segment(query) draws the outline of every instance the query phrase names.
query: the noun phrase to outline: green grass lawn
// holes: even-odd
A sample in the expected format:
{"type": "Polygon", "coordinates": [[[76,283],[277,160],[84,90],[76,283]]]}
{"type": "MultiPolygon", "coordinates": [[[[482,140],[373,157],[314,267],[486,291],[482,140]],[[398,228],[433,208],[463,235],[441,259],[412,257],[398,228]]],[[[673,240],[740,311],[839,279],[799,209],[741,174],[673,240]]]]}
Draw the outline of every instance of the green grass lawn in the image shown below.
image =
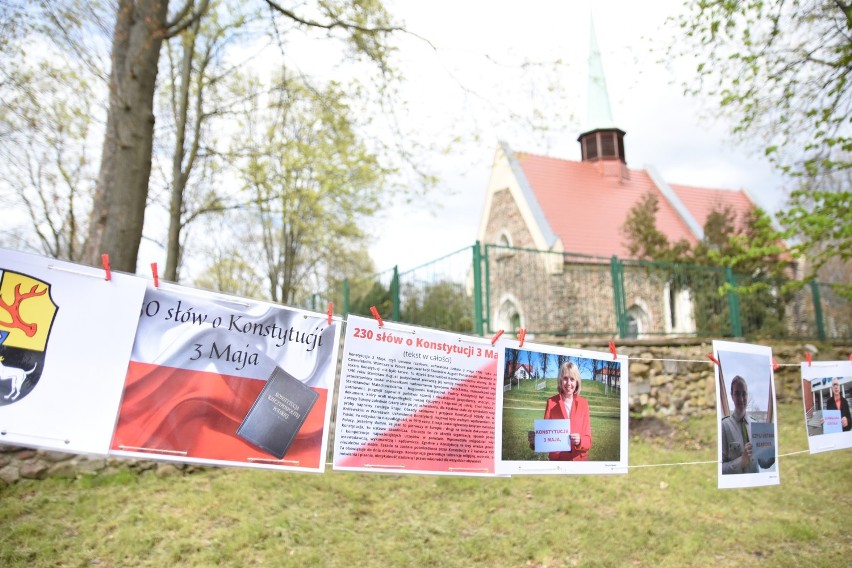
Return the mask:
{"type": "MultiPolygon", "coordinates": [[[[533,429],[535,419],[543,418],[546,400],[556,393],[556,380],[547,380],[547,388],[540,390],[535,389],[535,381],[521,381],[518,386],[513,385],[512,390],[504,392],[503,399],[502,443],[501,454],[503,460],[540,461],[548,461],[547,453],[537,453],[529,448],[528,431],[533,429]]],[[[589,402],[592,445],[589,454],[589,461],[618,461],[620,453],[619,442],[620,395],[616,393],[605,393],[604,384],[583,380],[581,394],[589,402]]]]}
{"type": "Polygon", "coordinates": [[[812,455],[797,452],[808,449],[800,404],[780,404],[779,413],[780,486],[718,491],[715,462],[716,450],[715,416],[666,422],[652,434],[639,434],[641,423],[630,431],[630,474],[593,476],[518,476],[507,479],[354,473],[299,474],[215,467],[178,478],[126,473],[75,480],[26,481],[0,489],[0,566],[254,566],[549,566],[849,566],[852,536],[849,529],[851,450],[812,455]]]}

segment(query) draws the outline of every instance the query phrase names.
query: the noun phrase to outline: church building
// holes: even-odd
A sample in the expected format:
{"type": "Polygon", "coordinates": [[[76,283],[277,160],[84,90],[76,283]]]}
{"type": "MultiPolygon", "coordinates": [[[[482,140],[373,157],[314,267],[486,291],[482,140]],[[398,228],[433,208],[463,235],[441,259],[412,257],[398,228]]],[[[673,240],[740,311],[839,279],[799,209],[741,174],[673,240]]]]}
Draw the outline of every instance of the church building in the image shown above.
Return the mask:
{"type": "MultiPolygon", "coordinates": [[[[631,209],[650,191],[658,201],[657,226],[672,243],[684,239],[692,245],[703,239],[704,222],[712,211],[730,207],[739,219],[756,205],[746,192],[684,185],[666,181],[651,165],[638,169],[628,168],[626,134],[613,122],[599,49],[592,29],[589,66],[588,127],[578,136],[582,157],[578,162],[517,151],[501,140],[495,154],[477,239],[485,245],[501,245],[490,250],[499,268],[492,276],[486,316],[491,330],[524,328],[544,332],[583,328],[584,322],[576,321],[577,307],[597,301],[610,318],[614,299],[604,285],[585,290],[565,276],[565,264],[579,262],[599,266],[604,273],[611,257],[630,258],[621,229],[631,209]],[[525,263],[519,263],[518,249],[541,251],[536,269],[525,263]],[[536,284],[531,292],[530,281],[536,284]]],[[[640,336],[649,329],[671,333],[694,334],[695,316],[688,288],[675,289],[650,285],[644,290],[624,299],[632,336],[640,336]]]]}

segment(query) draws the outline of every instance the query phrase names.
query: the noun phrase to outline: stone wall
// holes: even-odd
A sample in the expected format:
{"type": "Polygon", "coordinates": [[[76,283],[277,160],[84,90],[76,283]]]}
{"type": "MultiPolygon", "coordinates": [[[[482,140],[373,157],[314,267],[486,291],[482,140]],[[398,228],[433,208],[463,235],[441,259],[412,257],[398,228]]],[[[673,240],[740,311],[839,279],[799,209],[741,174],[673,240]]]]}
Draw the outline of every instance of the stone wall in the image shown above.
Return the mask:
{"type": "MultiPolygon", "coordinates": [[[[629,356],[629,406],[631,414],[642,416],[690,416],[716,412],[714,370],[706,354],[712,353],[712,342],[689,339],[675,340],[638,340],[617,342],[618,353],[629,356]]],[[[205,467],[167,462],[78,456],[66,453],[0,445],[0,484],[11,484],[23,479],[43,479],[50,476],[70,478],[113,473],[123,468],[163,476],[190,473],[205,467]]],[[[775,372],[776,400],[783,402],[802,403],[800,364],[805,358],[805,353],[810,352],[814,361],[847,360],[852,352],[852,344],[838,342],[813,344],[794,342],[760,342],[772,347],[774,357],[781,367],[775,372]]],[[[537,336],[533,341],[608,353],[608,341],[566,342],[564,338],[537,336]]]]}
{"type": "MultiPolygon", "coordinates": [[[[712,342],[693,339],[628,340],[617,342],[617,352],[629,356],[629,408],[631,413],[643,416],[693,415],[716,412],[716,390],[713,364],[706,356],[712,352],[712,342]]],[[[807,343],[788,341],[762,341],[754,343],[771,346],[774,360],[780,365],[775,375],[776,401],[802,403],[800,363],[806,359],[805,353],[810,352],[814,361],[847,360],[852,352],[852,345],[843,342],[807,343]]],[[[608,342],[567,342],[558,338],[537,337],[534,341],[608,352],[608,342]]]]}
{"type": "Polygon", "coordinates": [[[149,472],[161,476],[178,475],[195,471],[204,467],[194,465],[164,462],[86,456],[54,451],[39,450],[23,447],[0,444],[0,485],[6,485],[15,483],[22,479],[40,480],[49,477],[59,477],[73,479],[88,476],[115,474],[123,468],[139,473],[149,472]]]}

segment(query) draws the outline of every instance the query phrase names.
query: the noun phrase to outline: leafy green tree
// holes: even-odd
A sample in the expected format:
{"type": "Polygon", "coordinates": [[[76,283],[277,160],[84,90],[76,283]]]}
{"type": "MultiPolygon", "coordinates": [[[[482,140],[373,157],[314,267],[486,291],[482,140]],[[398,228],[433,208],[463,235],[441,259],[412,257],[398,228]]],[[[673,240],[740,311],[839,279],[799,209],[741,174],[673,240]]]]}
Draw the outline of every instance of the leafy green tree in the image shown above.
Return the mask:
{"type": "Polygon", "coordinates": [[[194,285],[203,289],[231,294],[242,297],[264,299],[262,280],[256,271],[256,265],[250,258],[246,258],[245,248],[239,243],[233,243],[223,246],[218,244],[213,247],[207,247],[208,259],[206,266],[202,273],[194,279],[194,285]]]}
{"type": "MultiPolygon", "coordinates": [[[[809,280],[820,277],[825,268],[847,266],[852,256],[852,169],[819,176],[810,176],[801,180],[799,187],[791,193],[788,206],[778,214],[778,218],[787,231],[787,236],[794,242],[793,253],[804,259],[806,267],[805,278],[809,280]]],[[[834,269],[834,274],[826,280],[839,284],[839,291],[852,301],[852,288],[848,271],[834,269]]]]}
{"type": "Polygon", "coordinates": [[[103,84],[96,71],[99,59],[96,50],[77,49],[77,43],[87,32],[86,22],[72,18],[97,7],[72,4],[68,7],[69,20],[61,24],[43,16],[41,6],[25,6],[12,2],[1,10],[0,25],[5,33],[0,43],[0,56],[5,60],[0,68],[0,195],[7,210],[21,212],[10,221],[25,223],[8,225],[3,230],[3,240],[17,248],[32,248],[47,256],[75,261],[81,261],[96,172],[97,159],[96,144],[101,132],[102,110],[98,103],[103,91],[103,84]],[[43,40],[48,33],[58,36],[53,43],[43,40]]]}
{"type": "Polygon", "coordinates": [[[411,323],[449,331],[468,332],[473,332],[473,300],[466,294],[462,285],[451,281],[444,280],[422,285],[410,285],[406,286],[403,294],[404,298],[401,316],[404,321],[411,323]]]}
{"type": "Polygon", "coordinates": [[[689,256],[692,263],[726,267],[730,267],[734,272],[747,275],[754,278],[779,278],[792,276],[790,254],[782,238],[782,234],[774,227],[770,217],[761,208],[755,208],[746,213],[738,224],[733,209],[729,207],[715,208],[708,216],[704,226],[705,238],[696,245],[689,256]]]}
{"type": "MultiPolygon", "coordinates": [[[[87,240],[85,259],[96,264],[102,251],[110,253],[113,266],[118,270],[135,271],[137,254],[142,235],[151,168],[154,131],[154,98],[162,43],[189,28],[208,12],[209,0],[187,0],[171,11],[168,0],[119,0],[116,5],[112,50],[106,133],[87,240]]],[[[270,0],[265,0],[274,18],[282,18],[289,26],[304,30],[316,30],[343,41],[350,55],[362,55],[382,70],[384,79],[392,77],[389,56],[391,51],[385,43],[386,39],[400,29],[390,24],[390,17],[379,2],[374,0],[334,0],[312,3],[292,9],[270,0]]]]}
{"type": "Polygon", "coordinates": [[[351,291],[349,313],[360,315],[368,317],[372,317],[370,308],[375,306],[380,314],[383,318],[390,318],[393,312],[393,302],[390,289],[385,287],[379,281],[368,281],[359,283],[355,290],[351,291]]]}
{"type": "Polygon", "coordinates": [[[242,130],[234,136],[232,149],[247,198],[257,215],[258,240],[263,249],[263,264],[271,300],[284,303],[312,292],[319,281],[324,281],[336,249],[364,242],[367,236],[361,228],[361,220],[375,212],[378,207],[386,171],[356,133],[356,120],[350,111],[342,88],[334,83],[320,92],[297,81],[280,76],[272,92],[258,79],[249,76],[240,82],[249,87],[241,115],[242,130]]]}
{"type": "Polygon", "coordinates": [[[659,201],[655,193],[649,191],[631,208],[621,229],[622,234],[626,240],[626,245],[629,253],[633,258],[673,262],[682,261],[690,248],[689,242],[682,240],[672,245],[664,233],[657,228],[656,219],[659,208],[659,201]]]}
{"type": "Polygon", "coordinates": [[[849,128],[852,115],[852,90],[849,83],[852,66],[852,3],[838,0],[705,0],[684,3],[684,10],[676,19],[682,33],[675,37],[669,55],[695,61],[696,76],[684,86],[689,93],[706,95],[717,102],[720,112],[733,120],[733,132],[746,141],[761,140],[766,154],[782,171],[796,175],[821,173],[842,170],[852,166],[849,157],[852,147],[849,128]]]}
{"type": "Polygon", "coordinates": [[[243,14],[239,7],[215,0],[208,7],[206,16],[195,21],[164,47],[165,59],[165,77],[160,90],[161,113],[167,126],[158,130],[156,140],[161,145],[170,145],[171,163],[164,185],[168,188],[168,227],[165,245],[166,260],[162,276],[165,280],[178,281],[188,227],[202,216],[224,210],[228,207],[217,179],[221,170],[221,161],[218,157],[216,127],[225,128],[221,119],[229,110],[219,87],[230,70],[230,65],[225,62],[227,44],[233,41],[255,16],[243,14]]]}
{"type": "Polygon", "coordinates": [[[785,310],[793,295],[793,290],[783,286],[791,275],[791,258],[779,231],[775,229],[768,215],[759,208],[752,209],[738,221],[734,211],[729,207],[715,208],[706,218],[704,228],[704,238],[692,247],[683,240],[673,246],[656,226],[657,201],[654,195],[649,193],[633,207],[622,229],[629,243],[629,250],[641,252],[639,259],[695,265],[693,269],[672,270],[668,278],[668,284],[673,290],[688,288],[692,293],[695,313],[702,316],[695,318],[699,334],[730,330],[728,319],[728,303],[719,301],[731,292],[737,295],[741,315],[750,333],[778,337],[786,335],[785,310]],[[723,272],[714,272],[706,267],[729,268],[736,278],[736,284],[730,283],[723,272]]]}

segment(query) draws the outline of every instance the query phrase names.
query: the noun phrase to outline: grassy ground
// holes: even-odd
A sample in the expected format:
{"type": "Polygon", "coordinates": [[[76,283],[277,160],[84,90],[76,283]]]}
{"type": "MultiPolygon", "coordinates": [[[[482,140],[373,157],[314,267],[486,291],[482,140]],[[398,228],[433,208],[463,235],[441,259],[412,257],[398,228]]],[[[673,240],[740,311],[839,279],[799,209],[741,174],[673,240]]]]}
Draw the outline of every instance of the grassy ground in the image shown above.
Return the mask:
{"type": "Polygon", "coordinates": [[[255,565],[286,566],[596,566],[765,566],[849,566],[852,543],[849,527],[851,451],[846,450],[815,455],[794,452],[807,449],[800,404],[779,405],[780,486],[737,490],[716,490],[716,464],[645,467],[657,464],[712,461],[716,454],[715,417],[668,423],[647,420],[631,425],[630,474],[618,476],[532,476],[494,479],[328,472],[322,475],[281,473],[230,468],[211,469],[183,477],[134,476],[127,472],[107,477],[26,482],[0,489],[0,566],[244,566],[255,565]]]}

